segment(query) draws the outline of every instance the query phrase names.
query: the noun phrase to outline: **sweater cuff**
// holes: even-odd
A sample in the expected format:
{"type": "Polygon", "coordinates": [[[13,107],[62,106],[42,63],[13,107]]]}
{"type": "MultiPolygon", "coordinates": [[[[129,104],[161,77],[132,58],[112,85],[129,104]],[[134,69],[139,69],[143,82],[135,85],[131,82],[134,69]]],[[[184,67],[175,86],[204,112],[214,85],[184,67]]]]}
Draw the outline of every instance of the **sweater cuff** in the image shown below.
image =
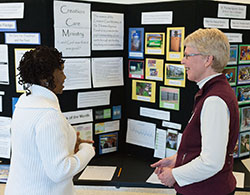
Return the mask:
{"type": "Polygon", "coordinates": [[[178,168],[173,168],[172,170],[172,174],[175,179],[175,180],[178,184],[180,187],[187,185],[183,179],[182,181],[182,178],[180,176],[182,171],[180,167],[176,167],[178,168]]]}
{"type": "Polygon", "coordinates": [[[78,158],[80,158],[82,168],[84,168],[94,156],[95,155],[95,151],[92,145],[87,143],[81,143],[79,146],[79,151],[77,153],[78,158]]]}

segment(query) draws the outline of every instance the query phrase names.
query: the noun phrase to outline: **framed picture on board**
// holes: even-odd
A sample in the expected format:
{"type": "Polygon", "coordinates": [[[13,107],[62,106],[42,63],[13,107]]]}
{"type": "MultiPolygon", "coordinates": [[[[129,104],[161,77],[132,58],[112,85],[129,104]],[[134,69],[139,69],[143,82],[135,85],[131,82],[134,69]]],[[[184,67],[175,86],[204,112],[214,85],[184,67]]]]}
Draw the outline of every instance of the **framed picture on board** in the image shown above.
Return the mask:
{"type": "Polygon", "coordinates": [[[166,64],[165,67],[165,80],[164,85],[172,86],[185,87],[186,75],[186,73],[184,65],[176,64],[166,64]]]}
{"type": "Polygon", "coordinates": [[[248,104],[250,103],[250,85],[245,85],[243,86],[237,86],[236,89],[236,95],[238,102],[239,105],[248,104]]]}
{"type": "Polygon", "coordinates": [[[144,28],[129,28],[129,58],[143,59],[144,57],[144,28]]]}
{"type": "Polygon", "coordinates": [[[248,132],[241,132],[240,135],[240,142],[239,146],[240,144],[239,153],[239,157],[246,156],[248,156],[250,152],[249,141],[250,141],[249,139],[250,135],[250,131],[246,131],[248,132]]]}
{"type": "Polygon", "coordinates": [[[132,83],[132,98],[133,100],[144,101],[148,102],[155,103],[155,94],[156,86],[155,82],[147,81],[133,80],[132,83]]]}
{"type": "Polygon", "coordinates": [[[175,110],[179,110],[180,98],[180,90],[179,88],[165,87],[160,87],[160,103],[159,107],[162,108],[170,109],[175,110]]]}
{"type": "Polygon", "coordinates": [[[246,45],[239,45],[239,64],[249,64],[250,62],[250,44],[246,45]]]}
{"type": "Polygon", "coordinates": [[[236,65],[237,64],[238,54],[238,45],[230,45],[230,58],[228,64],[229,65],[236,65]]]}
{"type": "Polygon", "coordinates": [[[250,65],[242,65],[238,66],[238,80],[237,84],[250,84],[250,65]]]}
{"type": "Polygon", "coordinates": [[[144,78],[144,61],[142,60],[129,60],[128,71],[129,69],[129,78],[145,79],[144,78]]]}
{"type": "Polygon", "coordinates": [[[163,81],[163,70],[164,60],[162,59],[158,59],[146,58],[146,79],[159,81],[163,81]]]}
{"type": "Polygon", "coordinates": [[[160,55],[164,55],[165,47],[165,33],[146,33],[145,42],[145,54],[160,55]]]}
{"type": "Polygon", "coordinates": [[[240,132],[250,130],[250,106],[245,106],[247,107],[241,107],[240,110],[240,132]]]}
{"type": "Polygon", "coordinates": [[[237,68],[236,66],[232,66],[230,67],[225,67],[223,71],[223,72],[225,75],[228,81],[231,86],[235,86],[236,84],[236,82],[237,78],[236,80],[237,74],[237,68]]]}
{"type": "Polygon", "coordinates": [[[184,42],[185,28],[183,27],[170,27],[172,28],[167,28],[167,36],[166,53],[166,58],[167,60],[176,61],[181,61],[183,57],[184,49],[183,40],[184,42]]]}
{"type": "Polygon", "coordinates": [[[118,147],[118,132],[113,132],[115,133],[111,133],[99,135],[99,154],[103,154],[117,151],[118,147]]]}

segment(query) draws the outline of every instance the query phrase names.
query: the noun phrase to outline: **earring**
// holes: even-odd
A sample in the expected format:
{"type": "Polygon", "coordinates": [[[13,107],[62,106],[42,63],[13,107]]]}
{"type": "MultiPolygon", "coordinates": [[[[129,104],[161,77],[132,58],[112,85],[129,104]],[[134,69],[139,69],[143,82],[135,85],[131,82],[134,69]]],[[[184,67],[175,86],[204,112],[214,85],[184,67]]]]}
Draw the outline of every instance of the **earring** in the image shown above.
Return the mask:
{"type": "Polygon", "coordinates": [[[44,82],[44,83],[47,88],[49,86],[49,82],[47,81],[44,82]]]}

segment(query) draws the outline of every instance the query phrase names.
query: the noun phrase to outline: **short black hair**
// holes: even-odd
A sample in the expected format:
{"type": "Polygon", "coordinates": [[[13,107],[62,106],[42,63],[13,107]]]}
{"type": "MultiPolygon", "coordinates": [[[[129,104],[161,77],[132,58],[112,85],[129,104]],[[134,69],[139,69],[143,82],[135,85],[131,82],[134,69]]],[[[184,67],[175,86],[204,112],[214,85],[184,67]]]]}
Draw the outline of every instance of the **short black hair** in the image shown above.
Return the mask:
{"type": "Polygon", "coordinates": [[[36,48],[26,52],[22,57],[18,67],[19,73],[19,78],[18,83],[21,85],[25,86],[25,84],[35,84],[39,85],[41,84],[41,80],[46,79],[50,88],[52,89],[56,88],[55,87],[53,74],[56,68],[61,70],[63,68],[64,60],[62,60],[62,53],[57,50],[56,48],[45,46],[38,46],[36,48]]]}

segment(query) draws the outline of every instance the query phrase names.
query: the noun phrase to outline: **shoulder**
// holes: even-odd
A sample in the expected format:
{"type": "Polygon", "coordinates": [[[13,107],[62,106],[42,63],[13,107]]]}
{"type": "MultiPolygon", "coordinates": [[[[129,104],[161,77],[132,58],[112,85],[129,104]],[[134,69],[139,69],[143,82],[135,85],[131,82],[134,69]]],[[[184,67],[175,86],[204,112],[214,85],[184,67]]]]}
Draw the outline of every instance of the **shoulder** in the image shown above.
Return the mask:
{"type": "Polygon", "coordinates": [[[64,116],[61,112],[55,109],[43,109],[43,110],[39,119],[36,126],[41,128],[41,127],[45,128],[54,127],[61,127],[61,128],[67,125],[68,124],[67,121],[64,116]]]}

